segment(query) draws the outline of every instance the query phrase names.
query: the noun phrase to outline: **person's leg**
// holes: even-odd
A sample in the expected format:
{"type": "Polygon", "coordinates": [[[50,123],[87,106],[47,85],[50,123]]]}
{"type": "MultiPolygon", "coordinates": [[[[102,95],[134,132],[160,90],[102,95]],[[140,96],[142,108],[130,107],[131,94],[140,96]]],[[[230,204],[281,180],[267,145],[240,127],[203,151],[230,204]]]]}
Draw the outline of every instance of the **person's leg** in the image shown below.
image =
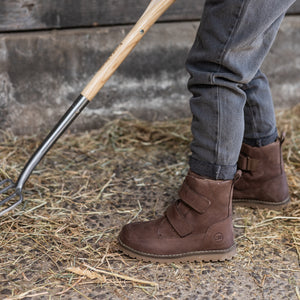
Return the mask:
{"type": "Polygon", "coordinates": [[[289,202],[289,194],[288,187],[281,150],[281,146],[284,140],[283,136],[278,139],[272,97],[266,76],[259,70],[256,75],[249,84],[245,85],[243,88],[247,96],[247,100],[244,109],[245,127],[243,143],[239,157],[238,166],[243,172],[241,179],[235,185],[233,195],[233,201],[234,205],[249,206],[255,208],[263,208],[280,209],[286,206],[289,202]]]}
{"type": "MultiPolygon", "coordinates": [[[[199,28],[195,42],[189,54],[186,66],[191,76],[188,86],[193,95],[190,102],[191,109],[193,116],[192,126],[193,140],[191,146],[192,154],[190,160],[190,169],[200,175],[218,179],[229,179],[233,178],[243,138],[244,132],[249,133],[249,126],[257,125],[255,136],[262,139],[269,138],[275,135],[274,128],[274,115],[271,97],[261,98],[257,102],[257,111],[251,110],[262,114],[259,116],[253,115],[250,121],[247,113],[245,121],[243,112],[249,92],[244,88],[254,80],[263,61],[273,42],[285,12],[294,0],[284,1],[279,0],[251,1],[231,0],[229,1],[207,1],[205,7],[202,21],[199,28]],[[260,124],[263,119],[271,119],[266,122],[260,124]],[[270,124],[264,128],[264,123],[270,124]]],[[[268,93],[268,83],[260,78],[259,83],[260,94],[268,93]]]]}
{"type": "Polygon", "coordinates": [[[192,130],[194,138],[191,146],[192,152],[189,171],[179,193],[179,200],[172,204],[161,218],[152,221],[132,223],[124,226],[119,236],[120,249],[131,256],[145,260],[169,262],[176,261],[222,260],[231,258],[235,251],[232,221],[232,191],[235,180],[236,166],[244,134],[244,108],[247,96],[242,87],[254,78],[275,37],[281,20],[287,7],[294,1],[288,0],[206,0],[203,16],[196,40],[187,60],[187,68],[190,73],[189,88],[192,93],[191,108],[193,115],[192,130]]]}
{"type": "Polygon", "coordinates": [[[264,146],[274,142],[277,137],[277,133],[275,116],[273,102],[269,85],[267,78],[264,73],[259,70],[251,81],[243,86],[243,90],[245,91],[246,95],[246,103],[244,109],[245,128],[244,133],[243,142],[251,146],[259,147],[264,146]]]}

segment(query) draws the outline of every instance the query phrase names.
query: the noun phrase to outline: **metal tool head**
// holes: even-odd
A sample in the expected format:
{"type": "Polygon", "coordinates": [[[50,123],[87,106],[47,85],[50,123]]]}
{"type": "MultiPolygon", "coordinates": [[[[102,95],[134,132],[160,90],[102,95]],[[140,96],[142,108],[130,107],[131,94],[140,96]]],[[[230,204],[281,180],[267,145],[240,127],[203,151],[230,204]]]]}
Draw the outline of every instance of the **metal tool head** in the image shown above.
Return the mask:
{"type": "Polygon", "coordinates": [[[89,102],[89,100],[83,96],[81,94],[74,102],[52,130],[39,146],[34,153],[27,162],[21,173],[18,178],[16,183],[9,179],[6,179],[0,182],[0,212],[0,216],[13,209],[23,201],[22,191],[24,186],[26,182],[33,170],[61,135],[69,126],[76,118],[89,102]],[[2,205],[5,208],[1,210],[2,205]]]}
{"type": "Polygon", "coordinates": [[[10,179],[5,179],[0,182],[0,207],[4,206],[3,207],[3,209],[0,209],[0,216],[4,215],[4,214],[13,209],[23,201],[23,197],[22,193],[20,189],[16,188],[16,184],[10,179]]]}

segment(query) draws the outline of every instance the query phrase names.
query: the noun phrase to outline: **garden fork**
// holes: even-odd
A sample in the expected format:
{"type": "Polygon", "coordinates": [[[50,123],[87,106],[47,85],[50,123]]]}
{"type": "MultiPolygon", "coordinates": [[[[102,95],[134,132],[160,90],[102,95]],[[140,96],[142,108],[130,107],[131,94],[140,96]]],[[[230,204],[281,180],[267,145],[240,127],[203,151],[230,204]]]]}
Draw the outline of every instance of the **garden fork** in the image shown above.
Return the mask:
{"type": "Polygon", "coordinates": [[[23,201],[23,195],[22,193],[23,187],[33,170],[58,139],[99,91],[123,61],[133,49],[144,35],[156,21],[176,0],[152,0],[140,18],[130,31],[104,64],[98,71],[76,99],[71,106],[44,140],[28,161],[22,171],[16,183],[15,183],[10,179],[6,179],[0,182],[0,206],[4,206],[4,209],[0,210],[0,216],[13,209],[23,201]]]}

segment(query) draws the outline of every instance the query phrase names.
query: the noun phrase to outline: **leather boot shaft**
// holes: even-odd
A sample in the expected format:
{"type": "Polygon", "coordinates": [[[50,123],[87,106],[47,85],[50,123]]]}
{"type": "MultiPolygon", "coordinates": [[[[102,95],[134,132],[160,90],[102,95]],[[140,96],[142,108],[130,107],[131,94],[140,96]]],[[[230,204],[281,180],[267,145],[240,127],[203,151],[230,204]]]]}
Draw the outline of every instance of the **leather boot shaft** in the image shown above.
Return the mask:
{"type": "Polygon", "coordinates": [[[244,144],[242,146],[238,163],[238,168],[243,171],[241,179],[235,184],[233,195],[233,204],[262,208],[267,207],[275,209],[285,206],[289,200],[289,196],[287,180],[284,169],[284,165],[281,148],[284,138],[283,136],[272,143],[262,147],[254,147],[244,144]]]}

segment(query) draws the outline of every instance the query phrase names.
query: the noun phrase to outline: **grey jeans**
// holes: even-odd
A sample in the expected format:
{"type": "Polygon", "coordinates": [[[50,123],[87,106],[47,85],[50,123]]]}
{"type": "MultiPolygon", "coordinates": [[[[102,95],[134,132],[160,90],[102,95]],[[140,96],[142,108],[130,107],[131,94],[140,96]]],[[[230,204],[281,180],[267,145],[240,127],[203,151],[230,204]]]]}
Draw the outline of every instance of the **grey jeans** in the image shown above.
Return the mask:
{"type": "Polygon", "coordinates": [[[191,111],[193,116],[192,127],[193,140],[191,146],[190,168],[195,173],[215,179],[232,179],[236,171],[236,166],[242,142],[255,146],[263,146],[273,142],[277,137],[277,131],[272,98],[267,78],[259,69],[275,38],[282,20],[287,10],[295,0],[207,0],[195,41],[189,53],[186,63],[186,67],[190,75],[188,87],[192,95],[190,102],[191,111]]]}

